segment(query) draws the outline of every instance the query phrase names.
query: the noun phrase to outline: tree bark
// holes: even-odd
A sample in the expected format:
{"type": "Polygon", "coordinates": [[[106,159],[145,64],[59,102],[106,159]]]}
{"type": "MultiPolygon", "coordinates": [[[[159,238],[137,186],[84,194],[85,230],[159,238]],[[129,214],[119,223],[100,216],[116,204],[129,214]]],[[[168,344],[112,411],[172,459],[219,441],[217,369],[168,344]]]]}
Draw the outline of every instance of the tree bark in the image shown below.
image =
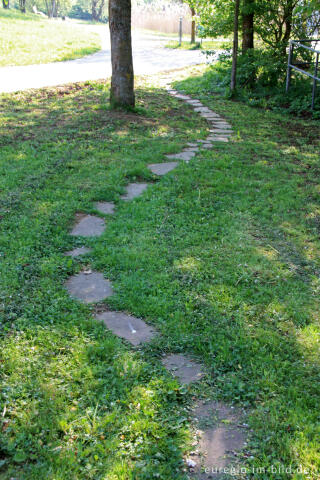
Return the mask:
{"type": "Polygon", "coordinates": [[[9,0],[2,0],[3,8],[5,9],[9,9],[9,0]]]}
{"type": "Polygon", "coordinates": [[[254,49],[254,10],[253,12],[254,4],[254,0],[243,0],[242,28],[242,52],[245,53],[250,49],[254,49]]]}
{"type": "Polygon", "coordinates": [[[134,107],[135,103],[134,88],[134,78],[132,52],[131,23],[131,0],[109,0],[109,23],[111,43],[111,52],[112,72],[110,101],[111,107],[134,107]]]}
{"type": "MultiPolygon", "coordinates": [[[[194,19],[192,19],[191,28],[191,44],[194,44],[196,41],[196,23],[194,19]]],[[[191,14],[193,18],[195,15],[195,10],[192,6],[191,9],[191,14]]]]}
{"type": "Polygon", "coordinates": [[[234,34],[233,45],[232,62],[231,79],[230,88],[232,93],[234,93],[236,88],[236,81],[237,67],[238,45],[238,41],[239,19],[239,12],[240,0],[235,0],[234,24],[234,34]]]}

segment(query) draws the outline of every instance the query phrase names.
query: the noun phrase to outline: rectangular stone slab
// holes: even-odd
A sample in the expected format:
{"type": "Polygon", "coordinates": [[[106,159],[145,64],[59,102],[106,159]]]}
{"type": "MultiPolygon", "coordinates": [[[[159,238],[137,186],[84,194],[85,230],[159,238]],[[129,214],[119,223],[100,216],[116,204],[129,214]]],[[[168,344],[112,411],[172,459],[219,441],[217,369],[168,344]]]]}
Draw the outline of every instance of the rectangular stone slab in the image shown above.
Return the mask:
{"type": "Polygon", "coordinates": [[[80,301],[87,304],[96,302],[101,301],[113,294],[112,286],[110,281],[106,280],[102,274],[98,272],[92,272],[89,274],[82,272],[69,278],[66,283],[66,287],[71,297],[80,301]]]}
{"type": "Polygon", "coordinates": [[[180,354],[171,354],[163,359],[162,363],[171,373],[179,379],[181,383],[187,385],[200,379],[203,375],[202,366],[188,357],[184,355],[180,354]]]}
{"type": "Polygon", "coordinates": [[[150,341],[155,335],[155,330],[147,324],[142,320],[133,316],[120,312],[104,312],[97,315],[96,318],[104,322],[107,328],[111,330],[114,334],[128,341],[132,344],[136,346],[142,343],[150,341]]]}
{"type": "Polygon", "coordinates": [[[71,232],[71,236],[80,236],[87,237],[100,236],[104,232],[105,228],[105,223],[103,219],[99,217],[91,215],[86,215],[78,221],[71,232]]]}
{"type": "Polygon", "coordinates": [[[92,250],[93,249],[89,248],[82,246],[84,247],[78,247],[72,250],[65,253],[66,256],[69,256],[73,258],[83,255],[84,255],[91,252],[92,250]]]}
{"type": "Polygon", "coordinates": [[[162,163],[152,164],[148,165],[148,169],[153,173],[161,176],[166,174],[177,167],[178,163],[179,162],[168,162],[166,163],[162,163]]]}
{"type": "Polygon", "coordinates": [[[121,198],[126,201],[134,199],[134,198],[138,197],[147,189],[148,185],[147,183],[130,183],[126,188],[126,194],[122,195],[121,198]]]}
{"type": "Polygon", "coordinates": [[[113,214],[114,212],[115,206],[113,202],[96,202],[95,204],[95,208],[100,212],[104,214],[113,214]]]}

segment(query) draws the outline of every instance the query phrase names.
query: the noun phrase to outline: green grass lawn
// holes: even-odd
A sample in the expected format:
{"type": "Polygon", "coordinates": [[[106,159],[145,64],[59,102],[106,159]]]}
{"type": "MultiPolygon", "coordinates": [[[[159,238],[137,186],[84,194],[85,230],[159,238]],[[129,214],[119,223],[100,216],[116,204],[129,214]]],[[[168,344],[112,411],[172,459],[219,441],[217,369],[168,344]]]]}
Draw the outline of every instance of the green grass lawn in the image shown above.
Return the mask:
{"type": "Polygon", "coordinates": [[[98,51],[101,47],[100,36],[81,27],[57,20],[44,19],[37,15],[28,13],[24,15],[16,10],[6,10],[0,8],[0,66],[21,65],[27,65],[52,62],[75,59],[98,51]]]}
{"type": "MultiPolygon", "coordinates": [[[[319,270],[319,125],[313,120],[301,120],[266,112],[209,94],[194,77],[178,84],[228,120],[236,133],[232,143],[217,145],[159,180],[146,169],[147,163],[162,162],[165,153],[179,152],[187,142],[207,136],[207,125],[193,110],[150,83],[140,82],[137,87],[138,113],[110,112],[107,103],[109,85],[90,83],[0,97],[0,226],[1,404],[0,479],[105,480],[188,479],[183,469],[183,455],[193,449],[189,410],[196,397],[208,397],[249,408],[251,436],[241,463],[249,467],[302,466],[310,471],[309,477],[295,473],[292,479],[319,478],[319,270]],[[93,319],[93,313],[104,306],[132,313],[153,325],[162,334],[137,350],[119,340],[93,319]],[[70,298],[63,286],[68,277],[88,266],[104,273],[112,282],[116,293],[99,307],[85,306],[70,298]],[[117,213],[108,219],[105,233],[97,239],[78,240],[68,235],[77,211],[95,213],[93,202],[101,200],[117,202],[117,213]],[[160,358],[164,352],[187,352],[203,363],[208,375],[199,385],[183,388],[161,367],[160,358]],[[144,195],[129,204],[118,199],[129,181],[148,181],[152,184],[144,195]],[[65,251],[82,244],[94,248],[91,254],[81,260],[63,256],[65,251]]],[[[249,478],[288,480],[288,474],[266,472],[249,478]]]]}

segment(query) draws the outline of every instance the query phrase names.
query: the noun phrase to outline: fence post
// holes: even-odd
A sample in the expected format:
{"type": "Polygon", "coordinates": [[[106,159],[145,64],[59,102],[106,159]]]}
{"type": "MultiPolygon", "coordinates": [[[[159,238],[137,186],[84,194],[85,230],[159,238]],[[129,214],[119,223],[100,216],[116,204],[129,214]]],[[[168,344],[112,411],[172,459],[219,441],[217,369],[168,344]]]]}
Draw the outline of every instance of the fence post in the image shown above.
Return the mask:
{"type": "MultiPolygon", "coordinates": [[[[313,82],[312,99],[311,109],[314,110],[315,99],[316,93],[316,84],[317,80],[314,78],[313,82]]],[[[316,56],[315,68],[314,73],[314,77],[317,77],[318,70],[319,58],[319,53],[317,53],[316,56]]]]}
{"type": "Polygon", "coordinates": [[[182,44],[182,17],[180,17],[179,22],[179,46],[183,45],[182,44]]]}
{"type": "Polygon", "coordinates": [[[290,41],[289,48],[288,65],[287,69],[286,88],[286,93],[288,93],[290,87],[291,81],[291,72],[292,68],[291,67],[293,54],[293,50],[294,46],[292,42],[293,41],[290,41]]]}

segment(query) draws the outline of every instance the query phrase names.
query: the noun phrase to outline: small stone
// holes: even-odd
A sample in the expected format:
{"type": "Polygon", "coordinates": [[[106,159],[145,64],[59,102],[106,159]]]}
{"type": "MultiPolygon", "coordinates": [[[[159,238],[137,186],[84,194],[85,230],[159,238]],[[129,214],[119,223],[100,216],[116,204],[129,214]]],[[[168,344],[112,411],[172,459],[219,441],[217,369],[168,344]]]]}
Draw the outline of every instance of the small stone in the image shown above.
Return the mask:
{"type": "Polygon", "coordinates": [[[189,384],[200,379],[203,376],[202,367],[200,364],[192,360],[188,357],[181,354],[172,354],[163,359],[162,363],[172,374],[178,377],[182,384],[189,384]]]}
{"type": "Polygon", "coordinates": [[[105,223],[103,219],[92,215],[87,215],[82,218],[79,221],[74,227],[70,234],[73,236],[80,236],[87,237],[100,236],[104,232],[105,228],[105,223]]]}
{"type": "Polygon", "coordinates": [[[161,163],[153,164],[148,165],[148,169],[153,173],[157,175],[161,176],[166,174],[177,167],[178,163],[179,162],[169,162],[165,163],[161,163]]]}
{"type": "Polygon", "coordinates": [[[145,322],[140,319],[130,315],[120,312],[111,312],[107,311],[97,315],[96,318],[103,321],[107,328],[109,328],[114,334],[123,338],[131,343],[136,346],[143,342],[147,342],[151,340],[155,334],[154,329],[146,324],[145,322]]]}
{"type": "Polygon", "coordinates": [[[147,189],[148,185],[147,183],[130,183],[126,188],[126,193],[120,197],[126,201],[131,200],[137,197],[138,197],[147,189]]]}
{"type": "Polygon", "coordinates": [[[205,149],[212,149],[213,147],[212,143],[207,143],[209,144],[202,144],[202,147],[200,148],[205,149]]]}
{"type": "Polygon", "coordinates": [[[79,247],[65,253],[66,256],[69,256],[73,258],[83,255],[84,255],[91,252],[92,250],[93,249],[89,248],[82,246],[84,247],[79,247]]]}
{"type": "Polygon", "coordinates": [[[186,461],[187,466],[190,468],[195,468],[197,464],[196,462],[189,458],[187,458],[186,461]]]}
{"type": "Polygon", "coordinates": [[[115,205],[113,202],[96,202],[95,204],[95,208],[100,212],[103,214],[112,214],[114,213],[115,205]]]}
{"type": "Polygon", "coordinates": [[[92,272],[89,274],[82,272],[71,277],[66,283],[66,287],[71,297],[76,299],[84,303],[92,303],[104,300],[105,298],[110,297],[113,293],[112,287],[110,281],[106,280],[102,274],[98,272],[92,272]]]}

